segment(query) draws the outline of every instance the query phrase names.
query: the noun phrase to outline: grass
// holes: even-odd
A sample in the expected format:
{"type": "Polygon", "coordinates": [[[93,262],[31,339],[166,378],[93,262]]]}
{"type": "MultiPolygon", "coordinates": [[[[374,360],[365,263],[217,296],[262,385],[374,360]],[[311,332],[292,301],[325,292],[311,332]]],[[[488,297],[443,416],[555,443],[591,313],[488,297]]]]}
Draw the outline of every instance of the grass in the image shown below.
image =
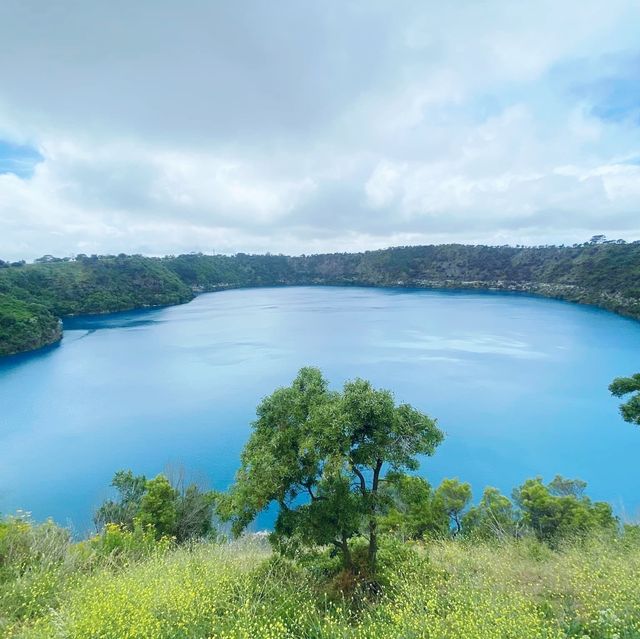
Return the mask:
{"type": "Polygon", "coordinates": [[[374,600],[363,597],[345,600],[317,570],[273,555],[263,541],[247,539],[231,544],[203,543],[176,549],[161,545],[143,557],[101,555],[88,544],[69,544],[66,553],[37,563],[0,582],[0,631],[5,637],[28,639],[207,639],[339,638],[344,639],[547,639],[569,637],[584,639],[640,639],[640,540],[629,535],[619,539],[598,539],[553,550],[531,540],[474,544],[452,540],[413,546],[386,546],[383,593],[374,600]]]}

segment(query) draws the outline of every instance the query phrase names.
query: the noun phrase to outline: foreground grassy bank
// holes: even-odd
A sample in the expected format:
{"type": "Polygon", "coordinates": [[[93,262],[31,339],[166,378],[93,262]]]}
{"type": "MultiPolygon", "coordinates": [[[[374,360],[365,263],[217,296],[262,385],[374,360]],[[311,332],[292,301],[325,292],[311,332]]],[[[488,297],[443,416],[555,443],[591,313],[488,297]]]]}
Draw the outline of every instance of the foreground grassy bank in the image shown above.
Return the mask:
{"type": "Polygon", "coordinates": [[[337,594],[339,585],[326,576],[331,571],[330,560],[292,561],[271,554],[266,543],[251,537],[232,544],[198,543],[186,549],[157,544],[143,556],[131,550],[113,548],[110,554],[84,544],[71,545],[53,561],[51,540],[41,559],[16,579],[2,583],[0,594],[0,632],[6,637],[80,639],[96,638],[200,639],[210,637],[247,639],[268,638],[327,638],[532,639],[574,637],[597,639],[630,639],[640,637],[640,540],[635,530],[618,539],[592,539],[553,550],[533,540],[481,543],[452,540],[414,544],[386,541],[381,557],[384,568],[383,590],[376,596],[355,596],[349,600],[337,594]]]}
{"type": "MultiPolygon", "coordinates": [[[[513,491],[513,501],[489,486],[474,507],[470,484],[447,478],[434,490],[425,479],[402,471],[417,470],[416,454],[432,454],[443,437],[434,420],[405,404],[396,405],[392,395],[360,379],[345,383],[342,392],[330,391],[319,369],[303,368],[290,386],[280,388],[262,401],[233,486],[225,494],[203,490],[180,475],[174,485],[162,474],[150,480],[131,471],[117,471],[111,484],[116,493],[99,507],[94,516],[98,534],[76,543],[69,531],[51,522],[36,524],[24,513],[0,519],[0,636],[9,639],[325,639],[565,639],[640,639],[640,525],[622,524],[606,502],[594,502],[585,495],[586,482],[557,476],[546,485],[541,478],[528,479],[513,491]],[[280,509],[271,535],[241,535],[249,523],[274,500],[280,509]],[[215,513],[239,536],[233,544],[225,541],[213,525],[215,513]],[[369,485],[368,454],[375,464],[369,485]],[[393,472],[381,473],[385,462],[392,465],[393,472]],[[306,487],[310,500],[300,499],[306,487]]],[[[621,396],[635,391],[636,377],[616,379],[612,386],[621,396]]]]}
{"type": "Polygon", "coordinates": [[[139,256],[78,256],[74,259],[46,256],[35,264],[0,262],[0,294],[4,294],[8,303],[0,307],[0,326],[6,327],[7,337],[0,336],[0,355],[31,350],[57,340],[50,331],[25,331],[25,312],[32,315],[27,319],[33,324],[40,322],[42,313],[49,313],[48,321],[69,315],[110,312],[187,302],[200,292],[241,287],[284,285],[360,285],[385,287],[460,288],[519,291],[599,306],[640,320],[640,243],[610,243],[599,240],[571,247],[497,247],[456,245],[401,247],[368,252],[299,256],[238,254],[234,256],[195,254],[154,258],[139,256]],[[19,302],[37,306],[17,308],[19,302]]]}

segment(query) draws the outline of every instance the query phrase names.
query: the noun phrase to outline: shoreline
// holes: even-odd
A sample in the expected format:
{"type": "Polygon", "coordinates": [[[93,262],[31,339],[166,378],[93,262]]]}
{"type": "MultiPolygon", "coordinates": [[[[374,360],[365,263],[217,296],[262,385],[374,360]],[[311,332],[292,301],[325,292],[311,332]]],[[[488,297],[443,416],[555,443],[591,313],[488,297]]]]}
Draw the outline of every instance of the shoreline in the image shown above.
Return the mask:
{"type": "Polygon", "coordinates": [[[356,287],[382,289],[452,291],[478,291],[502,293],[517,293],[591,307],[608,312],[636,321],[640,321],[640,302],[618,294],[601,291],[597,292],[575,285],[554,284],[530,282],[461,280],[451,280],[434,280],[398,281],[391,283],[374,283],[363,281],[317,281],[280,282],[244,285],[225,283],[209,287],[199,286],[191,287],[192,297],[176,304],[163,304],[153,305],[147,304],[114,310],[107,310],[94,313],[81,313],[65,315],[58,318],[59,328],[53,339],[33,348],[0,355],[0,360],[36,353],[59,345],[64,336],[64,318],[96,317],[136,311],[166,308],[187,304],[203,294],[242,289],[246,290],[276,287],[283,288],[324,286],[345,288],[356,287]]]}

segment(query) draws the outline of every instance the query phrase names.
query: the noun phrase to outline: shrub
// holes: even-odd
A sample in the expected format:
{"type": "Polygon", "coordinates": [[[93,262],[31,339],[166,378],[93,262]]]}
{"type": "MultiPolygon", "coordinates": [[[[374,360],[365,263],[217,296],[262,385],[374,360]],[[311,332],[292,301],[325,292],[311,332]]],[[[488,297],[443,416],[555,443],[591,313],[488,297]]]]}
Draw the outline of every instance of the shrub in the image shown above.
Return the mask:
{"type": "Polygon", "coordinates": [[[119,524],[107,524],[101,534],[95,536],[89,540],[89,546],[99,557],[112,559],[119,562],[126,562],[138,560],[156,554],[163,554],[173,545],[174,539],[165,535],[157,539],[155,528],[151,525],[144,525],[138,521],[132,531],[119,524]]]}

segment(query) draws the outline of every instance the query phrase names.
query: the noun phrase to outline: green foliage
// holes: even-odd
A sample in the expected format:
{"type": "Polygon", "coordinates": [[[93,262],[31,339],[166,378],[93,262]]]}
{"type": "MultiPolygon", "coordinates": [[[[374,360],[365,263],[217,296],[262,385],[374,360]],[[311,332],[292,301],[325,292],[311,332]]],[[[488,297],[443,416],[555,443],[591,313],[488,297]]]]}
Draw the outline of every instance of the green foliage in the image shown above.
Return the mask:
{"type": "Polygon", "coordinates": [[[77,567],[76,557],[72,550],[70,532],[49,521],[39,524],[34,523],[26,513],[18,513],[18,515],[0,520],[0,636],[13,625],[45,614],[59,603],[67,586],[69,576],[77,567]]]}
{"type": "Polygon", "coordinates": [[[119,569],[135,561],[165,553],[171,546],[173,542],[165,537],[156,542],[154,529],[144,529],[139,525],[131,531],[110,523],[102,533],[84,542],[74,543],[69,530],[57,526],[54,522],[34,523],[27,514],[20,513],[16,516],[0,519],[0,637],[13,636],[12,628],[29,626],[32,620],[39,618],[58,606],[71,591],[93,571],[103,569],[119,569]]]}
{"type": "Polygon", "coordinates": [[[442,439],[442,434],[432,419],[406,404],[396,405],[390,391],[374,390],[369,382],[358,379],[345,384],[342,392],[331,392],[319,369],[303,368],[290,387],[278,389],[259,405],[252,433],[242,454],[242,464],[230,493],[221,503],[220,515],[233,522],[233,531],[238,534],[264,509],[273,501],[280,506],[273,537],[277,543],[284,538],[289,544],[297,542],[303,545],[332,544],[341,553],[345,569],[354,568],[348,541],[365,528],[369,545],[369,571],[375,574],[377,553],[377,527],[384,500],[379,488],[384,466],[395,473],[418,468],[417,454],[431,455],[442,439]]]}
{"type": "Polygon", "coordinates": [[[142,307],[175,304],[187,301],[193,297],[193,292],[161,260],[139,256],[96,256],[89,258],[80,256],[74,261],[48,260],[35,264],[0,269],[0,355],[35,349],[57,341],[61,336],[61,328],[58,317],[70,315],[112,312],[142,307]]]}
{"type": "Polygon", "coordinates": [[[610,392],[616,397],[623,397],[632,393],[632,397],[620,406],[620,411],[624,420],[636,425],[640,425],[640,374],[636,374],[631,377],[616,378],[609,387],[610,392]]]}
{"type": "MultiPolygon", "coordinates": [[[[32,591],[36,598],[48,604],[32,609],[31,616],[7,617],[14,599],[0,597],[0,633],[10,639],[86,639],[91,638],[178,639],[208,637],[243,639],[405,639],[409,638],[468,639],[565,639],[569,637],[596,639],[635,638],[640,627],[640,546],[637,538],[623,536],[616,542],[594,538],[554,551],[536,541],[517,540],[501,543],[441,541],[420,545],[382,539],[380,551],[380,595],[374,599],[366,595],[347,599],[339,594],[343,589],[338,566],[330,578],[299,562],[271,555],[265,545],[246,539],[231,545],[201,544],[192,548],[175,548],[109,567],[97,565],[91,570],[81,567],[56,580],[56,590],[32,591]]],[[[354,539],[354,556],[367,555],[367,544],[354,539]]]]}
{"type": "Polygon", "coordinates": [[[441,499],[438,498],[425,478],[398,473],[389,473],[383,487],[383,502],[386,507],[380,519],[380,528],[382,532],[392,532],[404,539],[443,538],[449,533],[449,516],[445,510],[441,499]]]}
{"type": "Polygon", "coordinates": [[[450,518],[455,528],[456,533],[461,532],[461,517],[463,512],[468,506],[471,500],[472,496],[471,488],[470,484],[461,482],[457,479],[444,479],[436,491],[435,495],[435,499],[442,504],[442,508],[450,518]]]}
{"type": "Polygon", "coordinates": [[[132,530],[135,518],[139,515],[142,498],[147,488],[147,479],[143,476],[134,476],[130,470],[115,472],[111,485],[117,492],[117,500],[107,500],[99,507],[94,516],[94,522],[99,530],[109,523],[119,524],[132,530]]]}
{"type": "Polygon", "coordinates": [[[57,526],[51,521],[47,521],[41,524],[34,524],[27,514],[20,513],[15,516],[0,520],[0,580],[4,580],[21,577],[35,566],[45,564],[49,565],[57,563],[61,560],[70,541],[70,535],[68,531],[57,526]]]}
{"type": "Polygon", "coordinates": [[[60,323],[48,309],[40,304],[25,302],[0,293],[0,355],[7,355],[33,349],[56,342],[60,339],[62,333],[60,323]]]}
{"type": "MultiPolygon", "coordinates": [[[[261,536],[245,537],[239,543],[219,545],[207,541],[182,547],[167,536],[157,538],[157,521],[163,521],[187,489],[174,488],[162,474],[149,482],[128,472],[117,473],[113,480],[122,501],[143,504],[156,523],[145,526],[137,515],[132,527],[108,523],[100,534],[75,544],[67,531],[50,522],[35,525],[26,514],[0,520],[0,636],[10,639],[85,639],[93,637],[173,639],[191,637],[264,638],[404,639],[408,637],[546,639],[635,637],[640,626],[640,527],[628,524],[618,529],[607,504],[593,503],[585,496],[585,482],[556,477],[545,486],[539,478],[527,481],[515,491],[518,509],[494,488],[486,489],[479,504],[465,511],[468,491],[458,480],[446,480],[434,491],[425,480],[395,470],[386,474],[378,497],[380,534],[395,513],[407,539],[421,537],[427,541],[400,540],[394,527],[380,536],[375,576],[371,572],[367,507],[363,512],[364,533],[348,538],[352,569],[328,545],[302,545],[289,559],[270,554],[261,536]],[[461,518],[463,535],[448,535],[450,509],[455,508],[461,518]],[[425,521],[439,526],[443,534],[435,540],[425,530],[425,521]],[[546,531],[546,535],[526,533],[525,520],[532,532],[546,531]],[[512,524],[515,534],[501,534],[512,524]],[[369,584],[375,578],[374,597],[369,584]]],[[[342,498],[359,497],[345,484],[327,487],[327,495],[336,500],[322,514],[330,517],[342,498]]],[[[321,376],[310,372],[307,381],[319,391],[321,376]]],[[[297,390],[310,401],[309,388],[303,383],[297,390]]],[[[319,521],[318,530],[332,529],[337,524],[319,521]]],[[[304,534],[306,528],[293,527],[293,534],[304,534]]]]}
{"type": "Polygon", "coordinates": [[[213,523],[216,495],[211,491],[202,491],[194,484],[190,484],[182,492],[178,490],[176,502],[176,522],[173,531],[173,535],[178,543],[186,542],[192,539],[201,539],[214,536],[216,532],[213,523]]]}
{"type": "Polygon", "coordinates": [[[166,552],[171,546],[173,542],[173,538],[167,535],[158,537],[156,526],[152,524],[144,525],[139,519],[131,529],[120,524],[110,523],[106,525],[101,533],[91,538],[88,543],[91,549],[99,556],[116,560],[121,559],[125,561],[137,560],[158,553],[166,552]]]}
{"type": "Polygon", "coordinates": [[[469,509],[462,519],[462,527],[467,537],[474,537],[484,539],[490,539],[494,538],[503,539],[519,536],[519,532],[521,527],[512,503],[509,498],[503,495],[494,487],[486,487],[479,504],[469,509]]]}
{"type": "Polygon", "coordinates": [[[549,492],[553,495],[562,497],[563,496],[572,496],[579,499],[583,497],[587,484],[585,481],[578,479],[571,479],[565,478],[557,474],[552,481],[548,485],[549,492]]]}
{"type": "Polygon", "coordinates": [[[522,522],[541,540],[555,545],[562,539],[584,536],[596,530],[609,531],[615,530],[617,523],[609,504],[602,502],[592,502],[588,497],[574,494],[554,494],[553,490],[561,478],[557,478],[549,486],[545,486],[540,477],[526,481],[514,491],[514,498],[521,512],[522,522]]]}
{"type": "Polygon", "coordinates": [[[560,543],[598,532],[614,533],[618,527],[617,519],[613,515],[610,505],[602,502],[593,502],[585,496],[586,482],[576,479],[567,479],[558,475],[546,486],[540,478],[528,480],[514,491],[515,504],[495,488],[487,486],[478,504],[471,507],[471,486],[456,479],[444,479],[435,491],[423,478],[390,474],[382,492],[386,509],[380,520],[380,529],[404,539],[436,539],[461,534],[465,539],[484,540],[533,537],[554,547],[560,543]]]}
{"type": "Polygon", "coordinates": [[[157,538],[172,537],[179,543],[192,540],[214,535],[213,516],[216,495],[212,492],[203,491],[195,484],[184,485],[183,481],[178,482],[178,487],[174,487],[164,475],[159,475],[154,479],[148,480],[143,476],[136,476],[129,470],[115,473],[111,486],[118,492],[115,500],[107,500],[99,507],[94,516],[94,521],[99,531],[114,523],[119,529],[131,532],[141,527],[146,531],[151,528],[157,538]]]}
{"type": "Polygon", "coordinates": [[[167,478],[163,475],[159,475],[146,483],[146,490],[141,500],[138,517],[141,525],[144,527],[148,526],[154,529],[157,537],[170,536],[175,531],[177,520],[177,511],[176,504],[178,493],[170,484],[167,478]]]}
{"type": "Polygon", "coordinates": [[[25,301],[37,302],[46,307],[53,313],[59,316],[110,312],[144,307],[179,303],[191,299],[192,291],[160,259],[137,256],[96,256],[88,258],[79,256],[75,261],[32,264],[19,268],[0,269],[0,292],[25,301]]]}

